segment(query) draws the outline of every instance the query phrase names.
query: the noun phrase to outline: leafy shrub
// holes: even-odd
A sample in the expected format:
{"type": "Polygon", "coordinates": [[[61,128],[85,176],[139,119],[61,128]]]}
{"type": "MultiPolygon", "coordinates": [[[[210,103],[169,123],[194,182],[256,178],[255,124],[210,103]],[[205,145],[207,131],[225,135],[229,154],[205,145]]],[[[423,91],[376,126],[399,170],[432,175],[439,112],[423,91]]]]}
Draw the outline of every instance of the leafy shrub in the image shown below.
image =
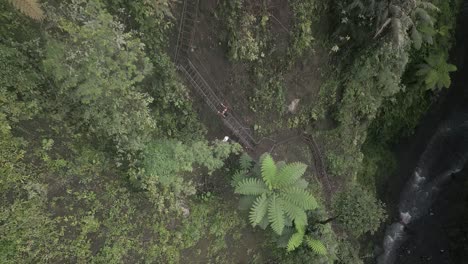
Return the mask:
{"type": "MultiPolygon", "coordinates": [[[[235,61],[255,61],[262,57],[262,50],[265,44],[261,39],[259,35],[259,28],[261,28],[255,16],[247,12],[244,7],[244,0],[235,0],[233,1],[223,1],[221,9],[221,19],[225,22],[227,30],[227,38],[228,54],[229,58],[235,61]]],[[[267,18],[265,16],[262,20],[267,18]]]]}
{"type": "Polygon", "coordinates": [[[337,217],[337,221],[346,228],[347,231],[355,236],[359,236],[368,232],[373,233],[379,228],[381,223],[386,217],[383,203],[376,199],[376,197],[358,185],[353,185],[347,190],[337,195],[333,203],[333,208],[337,217]]]}
{"type": "Polygon", "coordinates": [[[252,225],[256,226],[258,225],[264,229],[269,225],[280,236],[283,232],[284,228],[294,222],[295,226],[305,227],[307,224],[307,216],[305,211],[315,209],[317,204],[312,194],[305,190],[307,186],[307,182],[301,178],[306,169],[306,165],[301,163],[294,163],[288,164],[280,163],[277,165],[269,154],[264,154],[261,159],[261,175],[252,175],[255,177],[248,177],[240,171],[233,180],[236,187],[235,193],[244,195],[252,201],[249,218],[252,225]]]}
{"type": "Polygon", "coordinates": [[[143,159],[142,164],[144,170],[138,174],[132,175],[132,179],[135,184],[143,188],[156,191],[158,182],[165,186],[173,186],[178,194],[183,191],[193,195],[194,190],[190,191],[190,187],[183,184],[182,177],[184,173],[193,172],[194,168],[205,167],[210,174],[215,170],[220,168],[224,165],[224,161],[230,154],[239,152],[241,147],[237,144],[233,144],[217,141],[213,145],[209,145],[207,142],[203,141],[194,142],[190,144],[165,139],[152,142],[144,150],[142,154],[143,159]],[[183,187],[187,187],[185,191],[183,187]]]}
{"type": "Polygon", "coordinates": [[[145,93],[138,90],[137,86],[151,69],[151,65],[144,52],[144,44],[131,33],[125,33],[123,25],[113,20],[112,16],[104,11],[102,5],[98,2],[75,1],[75,5],[68,6],[68,17],[57,17],[57,27],[68,35],[49,35],[44,66],[55,82],[57,86],[56,94],[58,102],[64,112],[64,116],[69,116],[73,120],[100,139],[109,138],[114,141],[117,150],[132,152],[141,150],[148,139],[149,134],[156,128],[156,123],[151,115],[148,105],[154,100],[145,93]]]}
{"type": "Polygon", "coordinates": [[[314,40],[312,30],[313,22],[317,21],[314,20],[314,16],[318,15],[317,8],[318,4],[316,0],[295,0],[291,2],[291,7],[294,17],[294,21],[290,48],[289,53],[295,58],[301,57],[302,55],[312,48],[312,44],[314,40]]]}
{"type": "Polygon", "coordinates": [[[451,84],[450,73],[456,71],[457,67],[454,65],[447,63],[444,54],[433,54],[426,58],[426,63],[420,65],[420,69],[416,73],[416,75],[422,77],[428,89],[435,90],[435,89],[448,88],[451,84]]]}
{"type": "Polygon", "coordinates": [[[41,21],[45,16],[40,4],[38,0],[9,0],[10,3],[16,8],[24,14],[29,17],[35,20],[41,21]]]}

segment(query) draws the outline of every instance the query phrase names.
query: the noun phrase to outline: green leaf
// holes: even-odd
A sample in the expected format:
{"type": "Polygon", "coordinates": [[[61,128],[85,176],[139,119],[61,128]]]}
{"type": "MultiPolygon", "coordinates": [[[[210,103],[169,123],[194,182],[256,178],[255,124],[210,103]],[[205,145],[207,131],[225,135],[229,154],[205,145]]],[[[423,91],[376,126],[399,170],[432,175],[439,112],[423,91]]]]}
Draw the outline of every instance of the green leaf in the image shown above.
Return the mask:
{"type": "Polygon", "coordinates": [[[304,232],[297,231],[299,232],[294,233],[289,240],[287,246],[287,251],[289,252],[294,250],[302,244],[304,237],[304,232]]]}
{"type": "Polygon", "coordinates": [[[320,255],[325,255],[327,254],[327,250],[325,246],[320,240],[316,240],[309,237],[306,238],[306,243],[309,247],[311,249],[317,254],[320,255]]]}
{"type": "Polygon", "coordinates": [[[275,163],[270,154],[265,154],[262,160],[261,168],[262,176],[263,179],[266,184],[270,190],[274,188],[275,178],[277,169],[275,163]]]}
{"type": "Polygon", "coordinates": [[[248,178],[244,179],[240,182],[239,183],[235,189],[235,193],[239,194],[248,195],[260,195],[268,192],[269,191],[267,186],[260,180],[255,178],[248,178]]]}
{"type": "Polygon", "coordinates": [[[284,200],[296,205],[305,210],[312,210],[317,208],[317,203],[315,199],[312,194],[305,190],[301,189],[297,187],[292,187],[287,189],[282,193],[282,197],[284,200]]]}
{"type": "Polygon", "coordinates": [[[279,235],[281,235],[283,231],[285,223],[284,214],[283,208],[281,203],[276,194],[273,194],[270,198],[268,210],[268,218],[271,224],[272,229],[279,235]]]}
{"type": "Polygon", "coordinates": [[[286,186],[294,184],[305,172],[308,166],[304,164],[299,162],[294,162],[296,163],[291,163],[284,166],[279,170],[277,175],[276,177],[279,186],[286,186]]]}
{"type": "Polygon", "coordinates": [[[262,194],[262,195],[258,197],[251,208],[251,210],[249,216],[250,222],[254,227],[260,223],[266,214],[267,212],[268,207],[268,203],[266,194],[262,194]]]}

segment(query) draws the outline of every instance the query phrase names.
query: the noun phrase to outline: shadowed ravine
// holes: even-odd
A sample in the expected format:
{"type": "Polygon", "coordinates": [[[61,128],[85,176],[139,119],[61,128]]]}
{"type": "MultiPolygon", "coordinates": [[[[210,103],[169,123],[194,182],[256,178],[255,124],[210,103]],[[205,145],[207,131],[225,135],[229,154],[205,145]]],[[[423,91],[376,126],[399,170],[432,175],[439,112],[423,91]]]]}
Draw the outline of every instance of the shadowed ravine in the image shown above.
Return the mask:
{"type": "Polygon", "coordinates": [[[400,217],[399,222],[392,223],[386,230],[383,242],[384,253],[378,258],[378,264],[389,264],[394,263],[399,249],[407,237],[407,228],[415,221],[429,213],[429,209],[440,191],[444,186],[454,175],[462,170],[468,159],[468,122],[468,118],[457,118],[453,120],[445,122],[437,131],[424,151],[412,176],[404,188],[401,195],[398,211],[400,217]]]}
{"type": "MultiPolygon", "coordinates": [[[[457,38],[457,42],[452,53],[453,61],[457,64],[459,71],[452,76],[453,80],[451,90],[442,96],[439,106],[431,110],[441,112],[431,116],[420,125],[424,128],[437,127],[436,131],[426,137],[431,139],[426,143],[420,156],[416,158],[412,166],[412,172],[401,191],[398,203],[396,221],[387,227],[383,239],[382,252],[377,259],[377,264],[412,263],[446,263],[455,264],[454,260],[422,260],[421,256],[435,254],[435,249],[428,245],[419,250],[418,255],[413,251],[422,245],[431,243],[425,239],[439,239],[439,234],[431,224],[442,221],[447,221],[443,217],[430,219],[434,214],[431,210],[440,195],[444,194],[448,200],[443,203],[453,207],[452,202],[463,199],[456,190],[450,196],[451,189],[459,189],[465,179],[461,179],[467,173],[460,173],[464,168],[468,160],[468,93],[466,87],[468,80],[468,69],[466,64],[468,47],[468,33],[465,29],[468,24],[467,14],[468,10],[468,1],[466,1],[459,16],[457,38]],[[427,219],[430,224],[422,223],[427,219]],[[401,254],[404,247],[406,254],[401,254]],[[410,243],[412,250],[407,249],[410,243]],[[415,234],[419,234],[419,239],[415,234]]],[[[438,247],[437,251],[446,252],[438,247]]],[[[417,142],[418,134],[413,138],[417,142]]],[[[449,208],[440,211],[449,212],[449,208]]],[[[424,138],[425,131],[420,133],[424,138]]]]}

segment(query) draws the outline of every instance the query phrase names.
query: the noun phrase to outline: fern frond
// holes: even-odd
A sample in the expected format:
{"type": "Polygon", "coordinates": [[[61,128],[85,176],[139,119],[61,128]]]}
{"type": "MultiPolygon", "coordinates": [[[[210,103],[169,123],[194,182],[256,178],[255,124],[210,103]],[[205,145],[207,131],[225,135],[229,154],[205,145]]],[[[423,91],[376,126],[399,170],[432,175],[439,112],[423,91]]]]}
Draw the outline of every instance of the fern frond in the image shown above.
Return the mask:
{"type": "Polygon", "coordinates": [[[284,213],[282,205],[276,194],[273,194],[270,199],[269,201],[268,212],[268,218],[271,224],[272,229],[279,235],[281,235],[283,231],[285,223],[284,213]]]}
{"type": "Polygon", "coordinates": [[[307,215],[303,209],[296,205],[282,199],[283,207],[286,215],[293,220],[296,227],[297,228],[301,228],[306,226],[307,224],[307,215]]]}
{"type": "Polygon", "coordinates": [[[231,181],[231,185],[232,187],[236,187],[246,176],[247,171],[243,170],[239,170],[241,171],[237,171],[233,176],[231,181]]]}
{"type": "Polygon", "coordinates": [[[294,250],[300,246],[303,242],[304,238],[304,232],[303,232],[297,231],[299,232],[294,233],[289,240],[287,246],[287,251],[289,252],[294,250]]]}
{"type": "Polygon", "coordinates": [[[253,161],[252,159],[247,153],[243,153],[240,158],[239,162],[242,170],[243,170],[247,171],[251,169],[253,161]]]}
{"type": "Polygon", "coordinates": [[[266,195],[262,194],[260,197],[259,195],[251,208],[251,210],[249,216],[250,222],[254,227],[260,223],[266,214],[267,213],[268,205],[268,200],[266,195]]]}
{"type": "Polygon", "coordinates": [[[301,189],[297,187],[292,187],[287,189],[282,193],[282,197],[284,200],[296,205],[297,206],[305,210],[312,210],[316,208],[318,206],[316,201],[312,194],[305,190],[301,189]]]}
{"type": "Polygon", "coordinates": [[[306,243],[310,249],[312,249],[316,254],[321,255],[325,255],[327,254],[327,250],[324,244],[319,240],[313,239],[309,237],[306,238],[306,243]]]}
{"type": "Polygon", "coordinates": [[[239,194],[248,195],[260,195],[268,192],[269,191],[267,186],[260,180],[255,178],[247,178],[245,179],[244,179],[237,185],[235,189],[235,193],[239,194]]]}
{"type": "Polygon", "coordinates": [[[44,17],[44,13],[38,0],[9,0],[9,1],[14,7],[27,16],[35,20],[41,21],[44,17]]]}
{"type": "Polygon", "coordinates": [[[295,183],[305,172],[308,166],[304,164],[299,162],[294,162],[296,163],[291,163],[284,166],[279,170],[277,175],[276,178],[278,182],[278,185],[282,187],[290,185],[295,183]]]}
{"type": "Polygon", "coordinates": [[[275,163],[273,159],[270,154],[265,154],[262,160],[261,167],[262,177],[264,181],[270,190],[273,188],[275,182],[275,178],[277,170],[275,163]]]}

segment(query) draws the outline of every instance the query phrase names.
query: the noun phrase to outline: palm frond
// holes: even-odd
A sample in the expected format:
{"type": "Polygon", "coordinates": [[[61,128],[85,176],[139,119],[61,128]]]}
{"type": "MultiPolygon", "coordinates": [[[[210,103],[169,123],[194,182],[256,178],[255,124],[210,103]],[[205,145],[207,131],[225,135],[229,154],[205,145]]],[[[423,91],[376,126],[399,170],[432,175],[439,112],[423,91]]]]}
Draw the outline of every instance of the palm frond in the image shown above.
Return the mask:
{"type": "Polygon", "coordinates": [[[264,181],[270,190],[272,189],[275,183],[275,178],[277,170],[275,163],[271,155],[267,154],[263,157],[261,164],[261,171],[262,177],[264,181]]]}
{"type": "Polygon", "coordinates": [[[267,186],[260,180],[255,178],[248,178],[244,179],[237,185],[235,189],[235,193],[239,194],[248,195],[260,195],[269,191],[267,186]]]}
{"type": "Polygon", "coordinates": [[[309,237],[306,238],[306,243],[310,249],[312,249],[316,254],[321,255],[325,255],[327,254],[327,250],[324,244],[319,240],[313,239],[309,237]]]}
{"type": "Polygon", "coordinates": [[[294,162],[296,163],[291,163],[284,166],[278,171],[276,178],[279,186],[287,186],[295,183],[305,172],[308,166],[304,164],[299,162],[294,162]]]}
{"type": "Polygon", "coordinates": [[[297,206],[305,210],[312,210],[316,208],[318,206],[316,201],[312,194],[305,190],[301,189],[297,187],[292,187],[287,189],[282,193],[282,197],[284,200],[296,205],[297,206]]]}
{"type": "Polygon", "coordinates": [[[254,227],[259,224],[263,219],[267,212],[268,206],[268,200],[266,195],[262,194],[260,197],[259,195],[251,208],[251,210],[249,216],[250,222],[254,227]]]}
{"type": "Polygon", "coordinates": [[[285,223],[285,220],[283,208],[281,203],[276,194],[273,194],[270,199],[269,201],[268,212],[268,218],[271,224],[272,229],[279,235],[281,235],[283,231],[285,223]]]}
{"type": "Polygon", "coordinates": [[[9,0],[10,3],[21,12],[27,16],[35,20],[41,21],[45,17],[44,12],[41,7],[41,5],[38,0],[9,0]]]}

